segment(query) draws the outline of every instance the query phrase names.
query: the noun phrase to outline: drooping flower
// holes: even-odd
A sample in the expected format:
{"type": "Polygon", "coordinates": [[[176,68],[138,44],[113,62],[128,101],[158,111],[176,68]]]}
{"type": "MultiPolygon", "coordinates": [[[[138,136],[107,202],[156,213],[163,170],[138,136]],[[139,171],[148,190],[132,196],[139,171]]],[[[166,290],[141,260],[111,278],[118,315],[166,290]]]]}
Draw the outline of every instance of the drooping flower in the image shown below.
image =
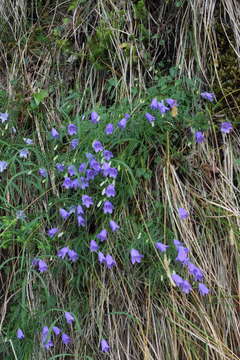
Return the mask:
{"type": "Polygon", "coordinates": [[[194,137],[195,135],[195,139],[196,143],[200,143],[204,142],[205,138],[204,134],[202,134],[204,133],[200,131],[196,131],[194,137]]]}
{"type": "Polygon", "coordinates": [[[220,131],[223,133],[227,134],[231,132],[230,131],[234,130],[233,129],[233,127],[231,123],[232,122],[225,122],[221,123],[220,131]]]}
{"type": "Polygon", "coordinates": [[[106,229],[104,229],[100,231],[101,232],[97,234],[96,237],[98,239],[102,242],[107,240],[108,233],[106,229]]]}
{"type": "Polygon", "coordinates": [[[94,158],[94,155],[90,153],[86,153],[85,155],[86,157],[89,161],[94,158]]]}
{"type": "Polygon", "coordinates": [[[188,270],[191,275],[193,275],[194,279],[197,281],[201,281],[203,278],[203,274],[201,270],[196,266],[192,263],[189,262],[187,266],[188,266],[188,270]]]}
{"type": "Polygon", "coordinates": [[[75,321],[75,320],[71,313],[70,312],[66,312],[64,313],[65,317],[65,318],[68,324],[70,324],[75,321]]]}
{"type": "Polygon", "coordinates": [[[104,214],[108,214],[106,213],[112,214],[112,213],[114,209],[114,208],[113,204],[109,201],[104,201],[103,206],[103,210],[104,214]]]}
{"type": "Polygon", "coordinates": [[[101,263],[105,262],[105,257],[103,253],[102,252],[98,252],[98,261],[101,263]]]}
{"type": "Polygon", "coordinates": [[[90,180],[86,177],[87,178],[83,177],[80,177],[79,187],[83,190],[87,188],[88,186],[89,188],[89,181],[87,180],[90,180]]]}
{"type": "Polygon", "coordinates": [[[166,106],[164,104],[163,100],[159,102],[158,103],[158,110],[159,110],[161,114],[163,114],[169,110],[170,109],[166,106]]]}
{"type": "Polygon", "coordinates": [[[104,352],[109,352],[110,348],[108,342],[104,339],[102,339],[100,343],[101,347],[101,351],[104,352]]]}
{"type": "Polygon", "coordinates": [[[116,262],[110,254],[106,254],[105,259],[105,263],[108,268],[113,268],[111,267],[116,266],[116,262]]]}
{"type": "Polygon", "coordinates": [[[28,157],[30,153],[28,149],[23,149],[19,151],[19,157],[21,158],[23,158],[27,159],[27,157],[28,157]]]}
{"type": "Polygon", "coordinates": [[[177,251],[178,249],[178,254],[175,260],[181,262],[183,264],[187,264],[189,260],[188,257],[189,249],[183,246],[178,246],[177,251]]]}
{"type": "Polygon", "coordinates": [[[155,245],[156,249],[157,249],[161,252],[166,252],[166,251],[169,246],[164,244],[160,242],[156,242],[155,245]]]}
{"type": "Polygon", "coordinates": [[[103,195],[106,195],[108,197],[115,197],[116,193],[115,189],[115,185],[113,184],[109,184],[103,191],[103,195]]]}
{"type": "Polygon", "coordinates": [[[189,213],[183,208],[179,208],[178,210],[178,214],[180,219],[185,219],[189,217],[189,213]]]}
{"type": "Polygon", "coordinates": [[[54,128],[51,129],[51,134],[52,138],[57,139],[59,138],[59,134],[57,130],[54,128]]]}
{"type": "Polygon", "coordinates": [[[120,227],[119,226],[115,221],[111,220],[109,221],[109,225],[111,229],[113,232],[117,231],[120,227]]]}
{"type": "Polygon", "coordinates": [[[131,116],[129,115],[131,114],[125,113],[124,116],[124,118],[128,120],[131,116]]]}
{"type": "Polygon", "coordinates": [[[71,139],[70,146],[72,149],[76,149],[79,143],[79,140],[76,138],[72,140],[71,139]]]}
{"type": "Polygon", "coordinates": [[[43,260],[39,259],[38,262],[38,268],[40,272],[44,272],[48,270],[48,266],[47,265],[43,260]]]}
{"type": "Polygon", "coordinates": [[[91,168],[92,169],[98,172],[101,170],[101,166],[99,162],[94,159],[91,159],[89,165],[91,168]]]}
{"type": "Polygon", "coordinates": [[[156,98],[155,98],[151,101],[150,108],[153,110],[158,110],[158,102],[156,98]]]}
{"type": "Polygon", "coordinates": [[[181,284],[180,285],[181,290],[185,293],[188,294],[192,289],[191,285],[190,284],[187,280],[183,280],[181,284]]]}
{"type": "Polygon", "coordinates": [[[204,285],[206,284],[200,283],[199,282],[198,287],[199,291],[202,296],[203,294],[203,296],[208,294],[209,293],[209,289],[204,285]]]}
{"type": "Polygon", "coordinates": [[[176,286],[180,286],[181,285],[183,281],[182,277],[177,274],[172,274],[171,277],[174,282],[176,285],[176,286]]]}
{"type": "Polygon", "coordinates": [[[24,333],[21,328],[18,328],[17,333],[17,338],[20,339],[24,339],[25,337],[24,333]]]}
{"type": "Polygon", "coordinates": [[[76,214],[79,215],[83,215],[84,214],[84,210],[82,206],[81,205],[77,205],[76,210],[76,214]]]}
{"type": "Polygon", "coordinates": [[[62,339],[63,344],[66,345],[70,343],[71,343],[72,339],[71,341],[71,337],[64,333],[63,333],[61,337],[62,339]]]}
{"type": "Polygon", "coordinates": [[[33,144],[33,140],[29,138],[23,138],[23,141],[28,145],[32,145],[33,144]]]}
{"type": "Polygon", "coordinates": [[[58,163],[55,165],[55,168],[58,170],[56,171],[63,172],[65,168],[64,164],[58,163]]]}
{"type": "Polygon", "coordinates": [[[5,169],[6,171],[7,165],[8,167],[8,162],[4,161],[0,161],[0,173],[2,173],[5,169]]]}
{"type": "Polygon", "coordinates": [[[82,215],[78,215],[77,218],[77,222],[79,227],[82,226],[80,227],[85,227],[86,225],[86,221],[82,215]]]}
{"type": "Polygon", "coordinates": [[[9,114],[7,113],[0,113],[0,119],[1,123],[3,123],[8,120],[9,116],[9,114]]]}
{"type": "Polygon", "coordinates": [[[49,334],[49,328],[46,326],[44,326],[42,330],[41,336],[42,340],[42,343],[45,348],[46,349],[48,350],[49,348],[54,346],[53,342],[52,342],[51,338],[49,339],[48,340],[49,334]]]}
{"type": "Polygon", "coordinates": [[[54,334],[58,336],[61,332],[61,329],[55,326],[54,325],[52,329],[54,333],[54,334]]]}
{"type": "Polygon", "coordinates": [[[112,152],[108,150],[104,150],[103,152],[103,156],[106,161],[111,161],[109,160],[113,157],[113,153],[112,152]]]}
{"type": "Polygon", "coordinates": [[[174,239],[173,242],[176,249],[180,248],[179,247],[179,246],[183,246],[183,243],[178,240],[174,239]]]}
{"type": "Polygon", "coordinates": [[[97,172],[95,170],[91,169],[87,169],[86,172],[86,179],[89,180],[94,180],[94,179],[97,174],[97,172]]]}
{"type": "Polygon", "coordinates": [[[178,106],[177,103],[177,101],[175,99],[169,98],[165,100],[166,102],[170,107],[171,108],[178,106]]]}
{"type": "Polygon", "coordinates": [[[153,123],[155,120],[156,119],[155,116],[151,115],[150,113],[146,113],[145,116],[145,117],[149,123],[153,123]]]}
{"type": "Polygon", "coordinates": [[[66,177],[65,176],[64,181],[62,185],[65,189],[69,189],[72,188],[72,180],[68,177],[66,177]]]}
{"type": "Polygon", "coordinates": [[[213,93],[205,92],[203,92],[200,94],[202,98],[211,102],[214,102],[212,101],[216,100],[215,94],[213,93]]]}
{"type": "Polygon", "coordinates": [[[105,129],[105,134],[110,135],[114,132],[114,125],[110,123],[108,124],[107,125],[105,129]]]}
{"type": "Polygon", "coordinates": [[[93,140],[92,146],[94,150],[96,153],[104,150],[104,148],[100,141],[96,140],[94,142],[93,140]]]}
{"type": "Polygon", "coordinates": [[[82,195],[82,201],[83,205],[87,207],[88,209],[92,204],[93,206],[93,201],[91,197],[87,195],[82,195]]]}
{"type": "Polygon", "coordinates": [[[69,249],[68,247],[64,247],[62,248],[58,251],[57,256],[62,259],[64,259],[67,254],[68,254],[69,249]]]}
{"type": "Polygon", "coordinates": [[[75,166],[74,165],[70,165],[69,167],[68,165],[68,172],[70,176],[72,176],[76,175],[77,171],[75,166]]]}
{"type": "Polygon", "coordinates": [[[54,237],[56,233],[60,232],[59,231],[59,228],[52,228],[50,229],[49,229],[47,233],[50,238],[54,237]]]}
{"type": "Polygon", "coordinates": [[[68,127],[68,133],[70,136],[78,134],[77,133],[77,126],[74,124],[69,124],[68,127]]]}
{"type": "Polygon", "coordinates": [[[65,208],[60,208],[59,211],[61,217],[65,220],[70,216],[69,212],[64,209],[65,208]]]}
{"type": "Polygon", "coordinates": [[[70,250],[69,248],[68,252],[68,256],[69,258],[72,262],[76,262],[77,261],[79,256],[78,255],[74,250],[70,250]]]}
{"type": "Polygon", "coordinates": [[[130,254],[131,256],[131,260],[132,264],[137,263],[135,262],[140,263],[142,259],[145,256],[141,254],[140,255],[139,251],[135,249],[131,249],[130,254]]]}
{"type": "Polygon", "coordinates": [[[94,252],[98,251],[99,247],[95,240],[91,240],[90,242],[90,246],[89,247],[91,252],[94,252]]]}
{"type": "Polygon", "coordinates": [[[123,118],[118,122],[117,126],[122,129],[125,129],[127,124],[127,120],[125,117],[123,118]]]}
{"type": "Polygon", "coordinates": [[[117,168],[112,168],[108,162],[104,162],[102,166],[102,173],[104,177],[107,177],[116,178],[118,174],[118,172],[117,168]]]}
{"type": "Polygon", "coordinates": [[[86,163],[82,163],[79,165],[79,169],[78,170],[80,173],[85,171],[87,166],[87,164],[86,163]]]}
{"type": "Polygon", "coordinates": [[[39,175],[43,177],[47,177],[48,175],[48,173],[46,169],[44,168],[40,168],[39,171],[39,175]]]}
{"type": "Polygon", "coordinates": [[[91,112],[90,118],[92,123],[96,123],[95,124],[99,122],[100,121],[100,117],[97,112],[93,111],[94,112],[91,112]]]}

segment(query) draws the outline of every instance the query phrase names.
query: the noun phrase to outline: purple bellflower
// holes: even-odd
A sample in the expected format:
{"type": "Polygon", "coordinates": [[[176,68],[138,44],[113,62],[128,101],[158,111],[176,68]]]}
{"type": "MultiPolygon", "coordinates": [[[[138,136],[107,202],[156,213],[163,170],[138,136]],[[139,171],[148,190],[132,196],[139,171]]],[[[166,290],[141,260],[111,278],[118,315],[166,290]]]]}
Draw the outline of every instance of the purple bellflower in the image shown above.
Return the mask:
{"type": "Polygon", "coordinates": [[[64,313],[65,317],[65,318],[68,324],[70,324],[75,321],[75,320],[71,313],[70,312],[66,312],[64,313]]]}
{"type": "Polygon", "coordinates": [[[105,261],[105,257],[103,253],[102,252],[98,252],[98,260],[100,264],[104,263],[105,261]]]}
{"type": "Polygon", "coordinates": [[[156,249],[157,249],[161,252],[166,252],[166,251],[169,246],[164,244],[160,242],[156,242],[155,245],[156,249]]]}
{"type": "Polygon", "coordinates": [[[96,124],[97,123],[100,121],[100,117],[97,112],[93,111],[94,112],[91,112],[90,118],[92,123],[96,124]]]}
{"type": "Polygon", "coordinates": [[[52,329],[54,333],[57,337],[61,332],[61,329],[55,326],[54,325],[52,329]]]}
{"type": "Polygon", "coordinates": [[[56,234],[57,233],[59,232],[59,228],[52,228],[48,230],[47,233],[50,238],[53,238],[56,234]]]}
{"type": "Polygon", "coordinates": [[[58,172],[63,172],[65,168],[64,164],[58,163],[55,165],[55,169],[56,168],[58,172]]]}
{"type": "Polygon", "coordinates": [[[7,165],[8,167],[8,162],[4,161],[0,161],[0,173],[2,173],[5,169],[6,171],[7,165]]]}
{"type": "Polygon", "coordinates": [[[145,256],[141,254],[140,254],[138,250],[134,249],[131,249],[130,253],[131,259],[132,264],[136,263],[140,263],[142,259],[145,256]]]}
{"type": "Polygon", "coordinates": [[[28,149],[23,149],[19,151],[19,156],[20,158],[24,158],[27,159],[30,153],[28,149]]]}
{"type": "Polygon", "coordinates": [[[113,268],[111,267],[116,266],[116,262],[111,255],[107,254],[106,253],[105,259],[105,263],[108,268],[113,268]]]}
{"type": "Polygon", "coordinates": [[[93,201],[91,197],[87,195],[82,195],[82,203],[85,207],[89,208],[92,204],[93,206],[93,201]]]}
{"type": "Polygon", "coordinates": [[[39,272],[44,272],[48,270],[48,266],[47,265],[43,260],[39,259],[38,264],[38,265],[39,272]]]}
{"type": "Polygon", "coordinates": [[[193,275],[193,276],[195,280],[195,281],[199,281],[203,280],[203,274],[201,270],[196,266],[193,264],[189,262],[187,266],[188,266],[188,268],[189,274],[193,275]]]}
{"type": "Polygon", "coordinates": [[[200,94],[202,98],[211,102],[214,102],[212,101],[216,100],[215,94],[213,93],[203,92],[200,94]]]}
{"type": "Polygon", "coordinates": [[[39,171],[39,175],[43,177],[47,177],[48,175],[48,173],[46,169],[44,168],[40,168],[39,171]]]}
{"type": "Polygon", "coordinates": [[[189,213],[183,208],[179,208],[178,210],[178,214],[180,219],[185,219],[189,217],[189,213]]]}
{"type": "Polygon", "coordinates": [[[199,282],[198,287],[199,291],[202,296],[203,294],[203,296],[208,294],[209,293],[209,289],[204,285],[206,284],[200,283],[199,282]]]}
{"type": "Polygon", "coordinates": [[[7,113],[0,113],[0,119],[1,123],[3,123],[8,120],[9,116],[9,114],[7,113]]]}
{"type": "Polygon", "coordinates": [[[108,233],[106,229],[104,229],[100,231],[101,232],[97,234],[96,237],[98,239],[102,242],[107,240],[108,233]]]}
{"type": "Polygon", "coordinates": [[[196,131],[194,137],[195,135],[195,139],[196,143],[200,143],[204,142],[205,138],[204,134],[202,134],[204,133],[200,131],[196,131]]]}
{"type": "Polygon", "coordinates": [[[117,231],[120,227],[119,226],[115,221],[111,220],[109,221],[109,225],[111,229],[113,232],[117,231]]]}
{"type": "Polygon", "coordinates": [[[102,339],[100,343],[101,347],[101,351],[104,352],[109,352],[110,348],[108,342],[104,339],[102,339]]]}
{"type": "Polygon", "coordinates": [[[115,197],[116,193],[115,189],[115,185],[113,184],[109,184],[103,191],[103,195],[106,195],[108,197],[115,197]]]}
{"type": "Polygon", "coordinates": [[[24,333],[23,333],[22,329],[18,328],[17,333],[17,338],[20,339],[24,339],[25,337],[24,333]]]}
{"type": "Polygon", "coordinates": [[[71,341],[71,337],[64,333],[63,332],[61,337],[62,339],[62,343],[65,345],[69,344],[70,342],[71,344],[72,339],[71,341]]]}
{"type": "Polygon", "coordinates": [[[51,129],[51,134],[52,138],[57,139],[59,138],[59,134],[57,130],[54,128],[51,129]]]}
{"type": "Polygon", "coordinates": [[[105,129],[105,134],[110,135],[114,132],[114,125],[110,123],[108,124],[107,125],[105,129]]]}
{"type": "Polygon", "coordinates": [[[104,214],[112,214],[112,211],[113,213],[114,208],[113,204],[109,201],[104,201],[103,206],[103,210],[104,214]]]}
{"type": "Polygon", "coordinates": [[[77,126],[74,124],[69,124],[68,127],[68,133],[70,136],[78,134],[77,133],[77,126]]]}
{"type": "Polygon", "coordinates": [[[233,126],[232,126],[231,122],[224,122],[222,123],[221,124],[220,131],[223,133],[228,134],[233,130],[233,126]]]}
{"type": "Polygon", "coordinates": [[[98,251],[99,247],[95,240],[91,240],[90,243],[90,247],[89,245],[90,251],[90,252],[94,252],[98,251]]]}
{"type": "Polygon", "coordinates": [[[100,141],[96,140],[94,142],[93,140],[92,146],[94,150],[96,153],[104,150],[104,148],[100,141]]]}
{"type": "Polygon", "coordinates": [[[145,116],[145,117],[149,123],[153,123],[155,120],[156,119],[155,116],[151,115],[150,113],[146,113],[145,116]]]}
{"type": "Polygon", "coordinates": [[[150,108],[153,110],[158,110],[158,102],[156,98],[155,98],[151,101],[150,108]]]}
{"type": "Polygon", "coordinates": [[[68,247],[64,247],[62,248],[58,251],[57,256],[62,259],[64,259],[67,254],[68,254],[69,249],[68,247]]]}

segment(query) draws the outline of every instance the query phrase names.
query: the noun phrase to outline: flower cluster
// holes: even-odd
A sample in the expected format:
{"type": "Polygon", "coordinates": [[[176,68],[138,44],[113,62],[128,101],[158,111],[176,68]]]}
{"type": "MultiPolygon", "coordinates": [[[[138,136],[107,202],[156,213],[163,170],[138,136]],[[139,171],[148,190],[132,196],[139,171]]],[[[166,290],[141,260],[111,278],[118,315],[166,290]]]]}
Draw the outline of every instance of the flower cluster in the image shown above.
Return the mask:
{"type": "MultiPolygon", "coordinates": [[[[104,219],[104,223],[96,232],[89,244],[89,250],[94,260],[96,258],[100,265],[109,269],[117,268],[117,263],[112,254],[100,249],[111,235],[120,229],[118,223],[113,220],[116,207],[118,168],[114,166],[114,155],[105,145],[100,137],[93,140],[86,153],[76,160],[74,155],[69,163],[60,162],[54,163],[55,173],[59,180],[64,194],[77,194],[78,201],[73,206],[63,205],[57,209],[60,219],[60,225],[51,227],[45,232],[51,240],[64,234],[65,227],[74,219],[78,227],[83,231],[88,228],[89,214],[99,208],[104,219]],[[96,194],[90,191],[98,181],[102,185],[101,191],[96,194]]],[[[202,271],[190,261],[188,248],[178,241],[174,239],[174,247],[177,254],[175,261],[183,267],[198,285],[198,289],[201,295],[207,295],[209,290],[203,282],[204,277],[202,271]]],[[[48,134],[51,142],[55,145],[60,143],[63,138],[67,138],[67,150],[71,149],[71,154],[78,150],[80,141],[80,130],[77,124],[70,123],[63,130],[52,127],[48,134]]],[[[155,97],[151,102],[149,112],[144,113],[146,120],[153,125],[159,115],[164,116],[178,107],[176,99],[169,98],[158,101],[155,97]]],[[[46,350],[54,347],[54,338],[60,336],[63,344],[67,345],[71,343],[72,338],[57,326],[50,328],[43,326],[41,334],[42,345],[46,350]]],[[[111,135],[116,131],[122,132],[129,123],[130,115],[126,113],[115,125],[111,123],[106,124],[104,131],[105,135],[111,135]]],[[[75,263],[79,260],[79,254],[69,245],[60,248],[57,252],[58,261],[65,259],[75,263]]],[[[173,271],[171,276],[172,282],[186,294],[192,292],[192,287],[189,281],[184,279],[173,271]]],[[[28,146],[33,145],[33,139],[23,138],[25,144],[18,151],[18,155],[24,162],[32,156],[28,146]]],[[[131,248],[129,252],[131,265],[140,264],[145,255],[135,248],[131,248]]],[[[47,262],[35,257],[32,261],[32,266],[42,273],[48,270],[47,262]]],[[[97,127],[101,117],[94,110],[90,115],[88,120],[97,127]]],[[[205,142],[205,134],[199,130],[194,133],[195,140],[198,144],[205,142]]],[[[232,124],[228,122],[223,122],[220,129],[222,133],[227,134],[233,129],[232,124]]],[[[170,246],[156,241],[155,248],[162,253],[167,253],[170,246]]],[[[189,212],[183,208],[178,208],[178,215],[181,221],[189,218],[189,212]]],[[[110,347],[106,339],[101,339],[100,344],[101,352],[110,352],[110,347]]],[[[38,169],[38,174],[43,178],[50,177],[51,172],[42,167],[38,169]]],[[[201,97],[211,102],[216,101],[215,94],[204,92],[201,97]]],[[[69,312],[64,313],[67,324],[71,325],[75,320],[74,316],[69,312]]],[[[1,160],[0,165],[0,173],[4,172],[9,166],[8,162],[1,160]]],[[[8,113],[0,113],[0,121],[3,123],[8,120],[8,113]]],[[[17,338],[21,340],[25,338],[23,330],[19,328],[17,332],[17,338]]],[[[25,213],[18,211],[17,219],[26,219],[25,213]]],[[[68,239],[67,244],[71,242],[68,239]]]]}

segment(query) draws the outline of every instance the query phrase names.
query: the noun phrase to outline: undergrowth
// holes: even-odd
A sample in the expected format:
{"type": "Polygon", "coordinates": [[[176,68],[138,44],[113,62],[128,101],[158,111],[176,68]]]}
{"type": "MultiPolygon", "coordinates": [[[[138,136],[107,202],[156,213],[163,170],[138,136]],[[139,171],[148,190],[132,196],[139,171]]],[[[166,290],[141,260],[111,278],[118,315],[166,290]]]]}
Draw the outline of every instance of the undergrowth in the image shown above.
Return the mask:
{"type": "Polygon", "coordinates": [[[0,168],[0,266],[1,278],[0,357],[7,359],[128,359],[207,360],[238,359],[240,354],[239,343],[239,143],[237,62],[239,58],[239,32],[236,1],[164,1],[159,8],[156,1],[60,1],[24,1],[18,3],[3,1],[0,5],[0,26],[2,30],[0,41],[0,145],[1,149],[0,168]],[[234,65],[232,89],[224,71],[227,55],[218,55],[218,48],[231,46],[231,60],[234,65]],[[199,93],[214,86],[217,99],[199,93]]]}

